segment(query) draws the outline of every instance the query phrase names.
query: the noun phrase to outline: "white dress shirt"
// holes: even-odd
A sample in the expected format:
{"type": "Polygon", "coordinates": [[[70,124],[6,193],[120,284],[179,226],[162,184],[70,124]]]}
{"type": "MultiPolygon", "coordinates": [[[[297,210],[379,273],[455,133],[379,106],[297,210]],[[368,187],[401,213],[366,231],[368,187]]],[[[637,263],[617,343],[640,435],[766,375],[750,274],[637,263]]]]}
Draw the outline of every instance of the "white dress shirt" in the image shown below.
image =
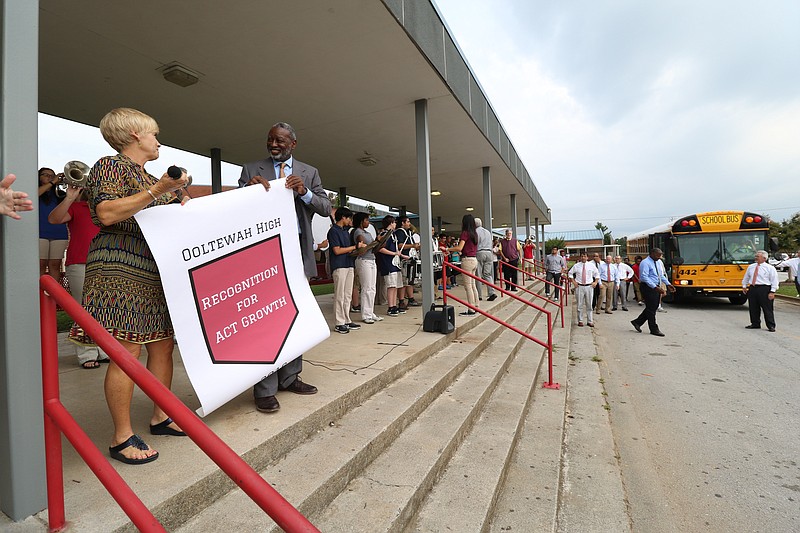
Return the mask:
{"type": "Polygon", "coordinates": [[[579,261],[571,268],[568,274],[570,278],[581,284],[591,284],[595,280],[600,278],[600,274],[593,261],[588,261],[585,263],[579,261]],[[586,283],[583,282],[584,279],[583,274],[585,268],[586,274],[585,278],[586,283]]]}
{"type": "Polygon", "coordinates": [[[766,262],[762,263],[751,263],[748,267],[743,278],[742,284],[743,288],[754,285],[766,285],[770,286],[770,292],[776,292],[779,285],[778,275],[776,270],[773,266],[766,262]],[[758,266],[758,270],[756,275],[756,266],[758,266]],[[754,274],[756,278],[754,281],[754,274]]]}

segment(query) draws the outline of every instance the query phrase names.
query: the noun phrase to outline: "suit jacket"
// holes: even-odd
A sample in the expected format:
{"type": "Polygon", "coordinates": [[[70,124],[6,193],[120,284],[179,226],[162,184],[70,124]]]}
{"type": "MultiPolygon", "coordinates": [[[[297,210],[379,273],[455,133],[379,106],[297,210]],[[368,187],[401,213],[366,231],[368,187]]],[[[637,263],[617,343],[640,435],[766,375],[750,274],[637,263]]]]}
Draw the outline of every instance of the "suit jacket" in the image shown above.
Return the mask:
{"type": "MultiPolygon", "coordinates": [[[[321,184],[321,179],[316,168],[294,159],[292,173],[302,178],[305,187],[312,192],[311,202],[307,204],[295,193],[294,197],[295,209],[300,230],[300,245],[306,278],[317,276],[317,272],[313,246],[312,220],[314,212],[329,218],[331,213],[331,203],[321,184]]],[[[271,181],[276,179],[274,169],[275,163],[271,157],[244,165],[239,182],[240,187],[245,186],[253,176],[259,175],[271,181]]]]}

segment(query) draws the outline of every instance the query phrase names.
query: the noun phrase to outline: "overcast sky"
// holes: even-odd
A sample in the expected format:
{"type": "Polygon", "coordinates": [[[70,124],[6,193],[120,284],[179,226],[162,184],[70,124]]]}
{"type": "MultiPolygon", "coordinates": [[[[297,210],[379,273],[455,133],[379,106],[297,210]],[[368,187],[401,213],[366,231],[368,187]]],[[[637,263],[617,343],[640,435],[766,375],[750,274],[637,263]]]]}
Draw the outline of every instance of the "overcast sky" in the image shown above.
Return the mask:
{"type": "Polygon", "coordinates": [[[616,238],[664,223],[670,218],[700,211],[738,209],[755,211],[780,221],[800,210],[800,1],[788,0],[759,2],[732,0],[642,2],[638,0],[543,1],[539,0],[434,0],[552,213],[554,231],[586,229],[603,220],[616,238]]]}
{"type": "MultiPolygon", "coordinates": [[[[552,231],[587,229],[602,220],[617,238],[667,222],[670,218],[701,211],[737,209],[754,211],[782,221],[800,210],[800,2],[793,0],[744,1],[728,0],[643,2],[639,0],[548,1],[534,0],[434,0],[553,215],[552,231]]],[[[79,153],[89,165],[110,151],[97,130],[40,114],[40,166],[59,167],[79,153]]],[[[174,160],[194,171],[199,183],[210,183],[207,160],[164,149],[159,160],[148,165],[148,171],[159,176],[174,160]]],[[[235,185],[240,168],[225,164],[222,183],[235,185]]]]}

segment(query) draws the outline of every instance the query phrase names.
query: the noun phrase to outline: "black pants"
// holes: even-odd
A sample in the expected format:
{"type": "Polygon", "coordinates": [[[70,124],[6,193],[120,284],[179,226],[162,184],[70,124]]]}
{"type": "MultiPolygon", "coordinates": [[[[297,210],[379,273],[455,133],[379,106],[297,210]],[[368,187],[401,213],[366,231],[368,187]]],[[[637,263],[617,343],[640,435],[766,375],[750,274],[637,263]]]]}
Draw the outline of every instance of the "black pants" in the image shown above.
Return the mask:
{"type": "MultiPolygon", "coordinates": [[[[546,275],[546,280],[551,282],[556,285],[560,285],[561,273],[547,272],[546,275]]],[[[545,283],[545,294],[549,296],[550,290],[550,285],[545,283]]],[[[560,292],[558,288],[554,288],[554,293],[557,298],[560,292]]]]}
{"type": "Polygon", "coordinates": [[[517,267],[519,263],[519,259],[515,259],[509,261],[503,265],[503,277],[506,282],[505,287],[506,290],[510,290],[512,287],[508,282],[510,281],[516,285],[518,281],[517,278],[517,270],[511,267],[517,267]]]}
{"type": "Polygon", "coordinates": [[[643,281],[640,285],[640,289],[645,303],[645,307],[641,314],[633,321],[641,327],[647,321],[650,333],[659,331],[656,321],[656,316],[657,310],[660,304],[660,293],[657,288],[652,288],[643,281]]]}
{"type": "Polygon", "coordinates": [[[767,285],[756,285],[750,287],[747,294],[750,318],[751,325],[760,327],[761,319],[761,312],[763,309],[764,320],[768,328],[775,328],[774,307],[774,300],[769,299],[770,289],[771,287],[767,285]]]}

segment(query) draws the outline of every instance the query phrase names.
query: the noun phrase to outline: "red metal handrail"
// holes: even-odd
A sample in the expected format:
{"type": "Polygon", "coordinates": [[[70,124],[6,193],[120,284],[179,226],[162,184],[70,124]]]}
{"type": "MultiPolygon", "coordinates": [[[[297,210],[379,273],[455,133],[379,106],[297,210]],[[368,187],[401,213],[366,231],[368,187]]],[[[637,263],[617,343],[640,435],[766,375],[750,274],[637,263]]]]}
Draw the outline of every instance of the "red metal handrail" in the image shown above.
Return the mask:
{"type": "Polygon", "coordinates": [[[558,285],[536,275],[523,274],[530,278],[538,280],[550,285],[557,291],[560,296],[557,302],[539,294],[531,291],[526,288],[508,280],[504,280],[502,276],[502,267],[506,266],[520,272],[524,272],[517,267],[501,260],[499,260],[500,273],[499,282],[511,285],[526,292],[555,305],[560,308],[561,326],[565,329],[564,308],[567,303],[567,291],[563,284],[558,285]]]}
{"type": "MultiPolygon", "coordinates": [[[[472,310],[477,312],[532,341],[547,349],[548,353],[548,381],[543,384],[543,388],[559,389],[561,385],[553,382],[553,367],[552,352],[553,348],[552,333],[552,313],[549,311],[502,288],[474,275],[451,263],[445,260],[443,265],[445,269],[448,267],[460,273],[497,290],[543,313],[547,316],[547,325],[548,339],[546,343],[487,312],[457,297],[451,295],[450,298],[467,307],[472,310]]],[[[443,299],[443,304],[447,304],[448,295],[447,290],[447,283],[442,285],[443,299]]],[[[529,290],[522,288],[528,293],[533,294],[529,290]]]]}
{"type": "Polygon", "coordinates": [[[65,408],[60,400],[58,376],[58,355],[56,317],[56,301],[108,355],[114,363],[134,381],[230,478],[286,532],[320,532],[310,522],[222,440],[166,387],[158,380],[93,318],[51,277],[44,275],[40,280],[41,326],[46,463],[49,524],[50,531],[62,531],[66,526],[64,505],[63,475],[60,433],[63,433],[83,459],[138,529],[145,532],[166,531],[131,489],[65,408]]]}

